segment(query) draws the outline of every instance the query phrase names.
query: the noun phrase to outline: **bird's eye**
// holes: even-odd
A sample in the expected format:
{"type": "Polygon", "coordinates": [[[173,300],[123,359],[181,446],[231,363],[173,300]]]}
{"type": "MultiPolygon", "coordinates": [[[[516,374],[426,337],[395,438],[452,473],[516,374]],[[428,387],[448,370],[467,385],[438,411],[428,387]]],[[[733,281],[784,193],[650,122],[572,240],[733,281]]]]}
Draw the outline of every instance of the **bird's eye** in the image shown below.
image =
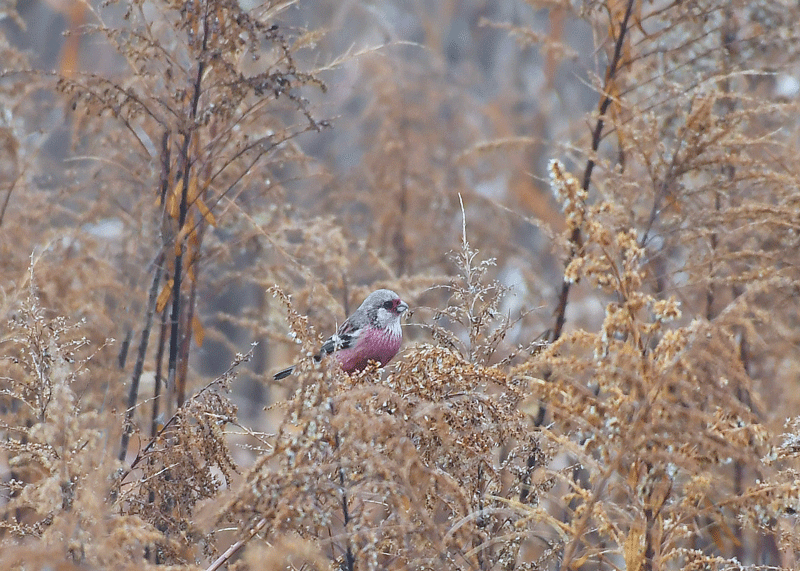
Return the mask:
{"type": "Polygon", "coordinates": [[[388,310],[392,310],[394,307],[394,301],[392,300],[390,300],[383,303],[383,308],[388,310]]]}

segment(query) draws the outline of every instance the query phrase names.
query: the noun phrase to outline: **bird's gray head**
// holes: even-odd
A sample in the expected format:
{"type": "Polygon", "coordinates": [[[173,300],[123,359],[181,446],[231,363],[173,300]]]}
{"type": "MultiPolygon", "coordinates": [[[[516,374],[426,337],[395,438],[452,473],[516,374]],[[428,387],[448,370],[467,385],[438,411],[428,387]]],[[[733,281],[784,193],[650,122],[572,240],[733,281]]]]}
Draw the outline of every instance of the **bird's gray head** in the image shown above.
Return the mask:
{"type": "Polygon", "coordinates": [[[401,300],[398,294],[393,291],[385,289],[381,289],[373,292],[367,297],[359,308],[359,311],[364,311],[368,316],[369,322],[376,327],[383,329],[388,327],[392,329],[396,329],[396,333],[400,336],[400,318],[404,312],[408,310],[409,306],[401,300]]]}

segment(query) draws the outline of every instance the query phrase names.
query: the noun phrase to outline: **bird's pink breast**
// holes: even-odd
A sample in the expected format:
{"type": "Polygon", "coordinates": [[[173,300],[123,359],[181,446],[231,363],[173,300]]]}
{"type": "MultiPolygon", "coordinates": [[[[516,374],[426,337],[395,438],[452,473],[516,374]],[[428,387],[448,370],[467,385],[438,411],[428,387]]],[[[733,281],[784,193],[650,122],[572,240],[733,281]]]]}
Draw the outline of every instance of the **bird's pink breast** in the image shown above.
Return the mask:
{"type": "Polygon", "coordinates": [[[364,369],[369,361],[373,360],[385,365],[396,355],[400,347],[402,338],[385,330],[370,328],[363,332],[354,346],[340,351],[334,354],[341,364],[343,370],[348,373],[364,369]]]}

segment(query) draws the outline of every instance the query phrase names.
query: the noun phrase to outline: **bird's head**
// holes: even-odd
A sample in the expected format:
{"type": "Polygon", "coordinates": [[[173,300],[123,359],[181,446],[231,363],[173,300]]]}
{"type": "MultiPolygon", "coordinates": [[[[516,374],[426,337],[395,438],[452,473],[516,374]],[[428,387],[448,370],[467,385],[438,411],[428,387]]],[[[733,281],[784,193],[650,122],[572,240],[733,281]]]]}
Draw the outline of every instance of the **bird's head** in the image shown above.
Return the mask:
{"type": "Polygon", "coordinates": [[[380,289],[370,294],[365,300],[360,308],[365,310],[374,326],[382,329],[388,327],[397,327],[399,330],[399,319],[410,307],[400,298],[398,294],[390,290],[384,289],[380,289]]]}

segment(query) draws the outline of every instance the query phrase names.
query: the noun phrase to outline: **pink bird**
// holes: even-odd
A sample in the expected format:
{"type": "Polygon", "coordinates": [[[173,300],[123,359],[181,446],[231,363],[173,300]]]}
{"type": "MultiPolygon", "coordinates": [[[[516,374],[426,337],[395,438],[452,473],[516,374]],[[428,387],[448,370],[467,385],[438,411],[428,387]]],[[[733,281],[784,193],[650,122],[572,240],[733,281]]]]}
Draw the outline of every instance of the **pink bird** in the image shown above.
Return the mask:
{"type": "MultiPolygon", "coordinates": [[[[345,372],[350,373],[364,369],[370,361],[376,361],[382,366],[386,364],[397,354],[402,342],[402,332],[400,320],[409,307],[394,291],[381,289],[370,294],[363,302],[356,311],[351,314],[339,328],[336,333],[326,340],[314,358],[317,363],[325,356],[330,355],[337,359],[345,372]]],[[[280,380],[290,375],[294,371],[295,365],[274,374],[274,380],[280,380]]]]}

